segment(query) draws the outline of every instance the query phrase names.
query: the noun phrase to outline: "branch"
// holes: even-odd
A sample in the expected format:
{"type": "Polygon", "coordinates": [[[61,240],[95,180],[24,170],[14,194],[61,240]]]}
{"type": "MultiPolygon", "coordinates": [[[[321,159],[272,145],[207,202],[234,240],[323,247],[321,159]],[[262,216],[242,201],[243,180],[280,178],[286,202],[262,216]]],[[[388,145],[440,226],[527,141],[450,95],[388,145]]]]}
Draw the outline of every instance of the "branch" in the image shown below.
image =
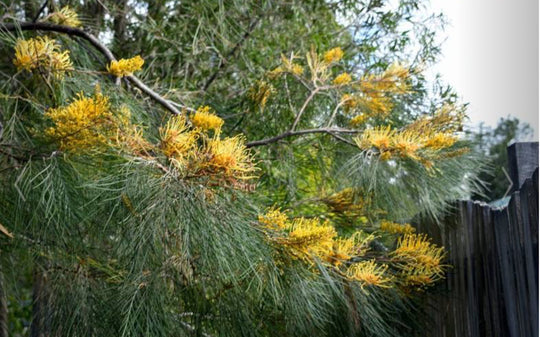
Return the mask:
{"type": "Polygon", "coordinates": [[[327,127],[330,127],[339,109],[343,104],[343,102],[341,102],[337,104],[328,122],[327,127]]]}
{"type": "Polygon", "coordinates": [[[138,88],[164,107],[172,113],[178,115],[182,114],[180,110],[179,110],[173,106],[172,102],[164,98],[154,91],[148,87],[139,79],[133,75],[125,76],[134,86],[138,88]]]}
{"type": "MultiPolygon", "coordinates": [[[[41,22],[21,22],[23,23],[11,24],[0,24],[0,31],[34,30],[51,31],[66,34],[70,36],[76,36],[85,39],[94,47],[105,56],[108,62],[115,61],[116,59],[110,50],[104,45],[93,35],[81,29],[73,27],[41,22]]],[[[151,89],[136,77],[132,75],[126,77],[134,86],[138,88],[158,103],[174,114],[181,114],[181,111],[174,107],[172,103],[151,89]]]]}
{"type": "Polygon", "coordinates": [[[340,136],[336,135],[340,133],[345,134],[354,134],[363,132],[359,130],[355,130],[336,128],[319,128],[317,129],[309,129],[294,131],[290,130],[283,133],[274,137],[255,141],[249,142],[245,146],[249,148],[252,147],[261,146],[276,142],[282,139],[301,135],[319,133],[325,133],[331,135],[339,140],[349,144],[355,145],[340,136]]]}
{"type": "Polygon", "coordinates": [[[39,9],[32,22],[34,22],[35,23],[38,19],[39,17],[46,7],[48,3],[48,0],[45,0],[41,7],[39,9]]]}
{"type": "Polygon", "coordinates": [[[116,59],[110,50],[105,46],[94,36],[88,33],[81,29],[69,26],[59,25],[43,22],[22,22],[14,24],[9,23],[7,24],[0,24],[0,29],[8,31],[15,31],[19,30],[24,31],[29,30],[52,31],[66,34],[72,36],[77,36],[83,38],[89,42],[104,55],[105,55],[109,63],[111,61],[116,60],[116,59]]]}
{"type": "Polygon", "coordinates": [[[294,131],[296,127],[299,122],[302,115],[307,107],[307,106],[309,103],[319,91],[321,89],[318,87],[313,90],[312,90],[310,94],[305,101],[298,114],[297,115],[291,128],[290,131],[294,131]]]}

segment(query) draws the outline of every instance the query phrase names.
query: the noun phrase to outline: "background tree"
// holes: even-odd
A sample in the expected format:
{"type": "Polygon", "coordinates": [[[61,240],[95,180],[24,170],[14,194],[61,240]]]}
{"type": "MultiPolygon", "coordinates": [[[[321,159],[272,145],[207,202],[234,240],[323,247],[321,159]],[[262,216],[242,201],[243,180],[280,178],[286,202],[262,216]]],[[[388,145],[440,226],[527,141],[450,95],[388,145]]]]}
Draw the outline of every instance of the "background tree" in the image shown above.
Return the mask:
{"type": "MultiPolygon", "coordinates": [[[[8,310],[31,320],[31,335],[168,336],[354,335],[367,336],[411,335],[422,322],[413,311],[416,295],[444,276],[444,252],[406,223],[414,216],[438,217],[448,201],[476,190],[472,168],[479,165],[459,137],[464,112],[447,89],[430,91],[421,70],[437,56],[436,33],[440,17],[422,17],[420,2],[403,1],[395,6],[376,1],[226,1],[87,1],[49,1],[42,3],[15,1],[3,7],[1,68],[2,108],[0,220],[2,231],[1,264],[9,297],[8,310]],[[21,301],[31,297],[31,312],[21,301]]],[[[10,325],[13,333],[21,326],[10,325]]]]}
{"type": "Polygon", "coordinates": [[[511,183],[508,176],[508,162],[507,147],[513,142],[521,140],[526,140],[532,136],[533,131],[529,124],[520,122],[517,117],[510,117],[500,119],[496,127],[492,129],[481,124],[476,132],[471,132],[470,138],[480,156],[484,155],[490,164],[490,169],[480,173],[479,178],[486,184],[486,188],[483,193],[474,195],[474,199],[490,202],[501,198],[505,196],[511,183]]]}

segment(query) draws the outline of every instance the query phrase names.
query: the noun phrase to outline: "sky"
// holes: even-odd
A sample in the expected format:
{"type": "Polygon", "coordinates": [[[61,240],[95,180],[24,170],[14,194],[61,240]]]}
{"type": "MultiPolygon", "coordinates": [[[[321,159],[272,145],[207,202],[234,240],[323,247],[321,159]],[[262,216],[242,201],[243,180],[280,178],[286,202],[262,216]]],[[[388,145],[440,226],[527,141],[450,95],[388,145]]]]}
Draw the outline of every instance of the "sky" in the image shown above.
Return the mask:
{"type": "Polygon", "coordinates": [[[538,76],[539,68],[538,45],[539,41],[538,16],[539,12],[537,0],[431,0],[431,11],[444,13],[450,23],[443,34],[447,38],[442,47],[441,61],[431,70],[441,74],[444,80],[453,87],[469,105],[468,114],[473,125],[483,121],[490,126],[495,126],[500,118],[510,115],[530,124],[535,131],[534,138],[538,139],[539,107],[539,95],[538,76]]]}

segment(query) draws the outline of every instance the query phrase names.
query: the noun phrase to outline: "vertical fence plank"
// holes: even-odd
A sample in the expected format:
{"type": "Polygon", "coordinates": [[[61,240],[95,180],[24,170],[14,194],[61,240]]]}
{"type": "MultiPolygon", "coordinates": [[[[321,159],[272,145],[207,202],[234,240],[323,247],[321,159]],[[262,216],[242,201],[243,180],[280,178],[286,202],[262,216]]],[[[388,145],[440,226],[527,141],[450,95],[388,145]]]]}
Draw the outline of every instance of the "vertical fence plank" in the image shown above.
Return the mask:
{"type": "Polygon", "coordinates": [[[518,191],[514,192],[507,207],[498,209],[483,203],[468,201],[457,202],[451,213],[444,217],[442,226],[434,228],[428,224],[417,227],[418,231],[428,233],[434,238],[434,242],[444,246],[448,253],[446,262],[452,265],[445,281],[446,294],[439,294],[429,303],[438,307],[429,311],[434,327],[427,336],[434,337],[483,337],[487,336],[502,337],[538,336],[538,169],[531,179],[526,180],[518,191]]]}

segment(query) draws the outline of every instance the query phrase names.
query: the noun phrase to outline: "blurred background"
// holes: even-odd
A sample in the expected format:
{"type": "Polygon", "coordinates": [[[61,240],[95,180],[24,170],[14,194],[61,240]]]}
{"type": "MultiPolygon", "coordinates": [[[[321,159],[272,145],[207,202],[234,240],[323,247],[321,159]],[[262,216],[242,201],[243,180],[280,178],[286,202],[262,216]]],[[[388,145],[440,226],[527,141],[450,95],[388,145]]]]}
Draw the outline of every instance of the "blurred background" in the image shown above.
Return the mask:
{"type": "Polygon", "coordinates": [[[538,102],[538,40],[538,1],[524,0],[485,0],[463,1],[431,0],[431,12],[443,12],[448,22],[444,33],[446,40],[442,46],[442,55],[438,64],[433,67],[432,71],[440,73],[445,81],[449,83],[469,105],[468,113],[470,118],[471,127],[476,127],[483,122],[483,126],[495,128],[501,119],[510,116],[530,125],[532,132],[520,135],[525,140],[538,138],[539,109],[538,102]]]}

